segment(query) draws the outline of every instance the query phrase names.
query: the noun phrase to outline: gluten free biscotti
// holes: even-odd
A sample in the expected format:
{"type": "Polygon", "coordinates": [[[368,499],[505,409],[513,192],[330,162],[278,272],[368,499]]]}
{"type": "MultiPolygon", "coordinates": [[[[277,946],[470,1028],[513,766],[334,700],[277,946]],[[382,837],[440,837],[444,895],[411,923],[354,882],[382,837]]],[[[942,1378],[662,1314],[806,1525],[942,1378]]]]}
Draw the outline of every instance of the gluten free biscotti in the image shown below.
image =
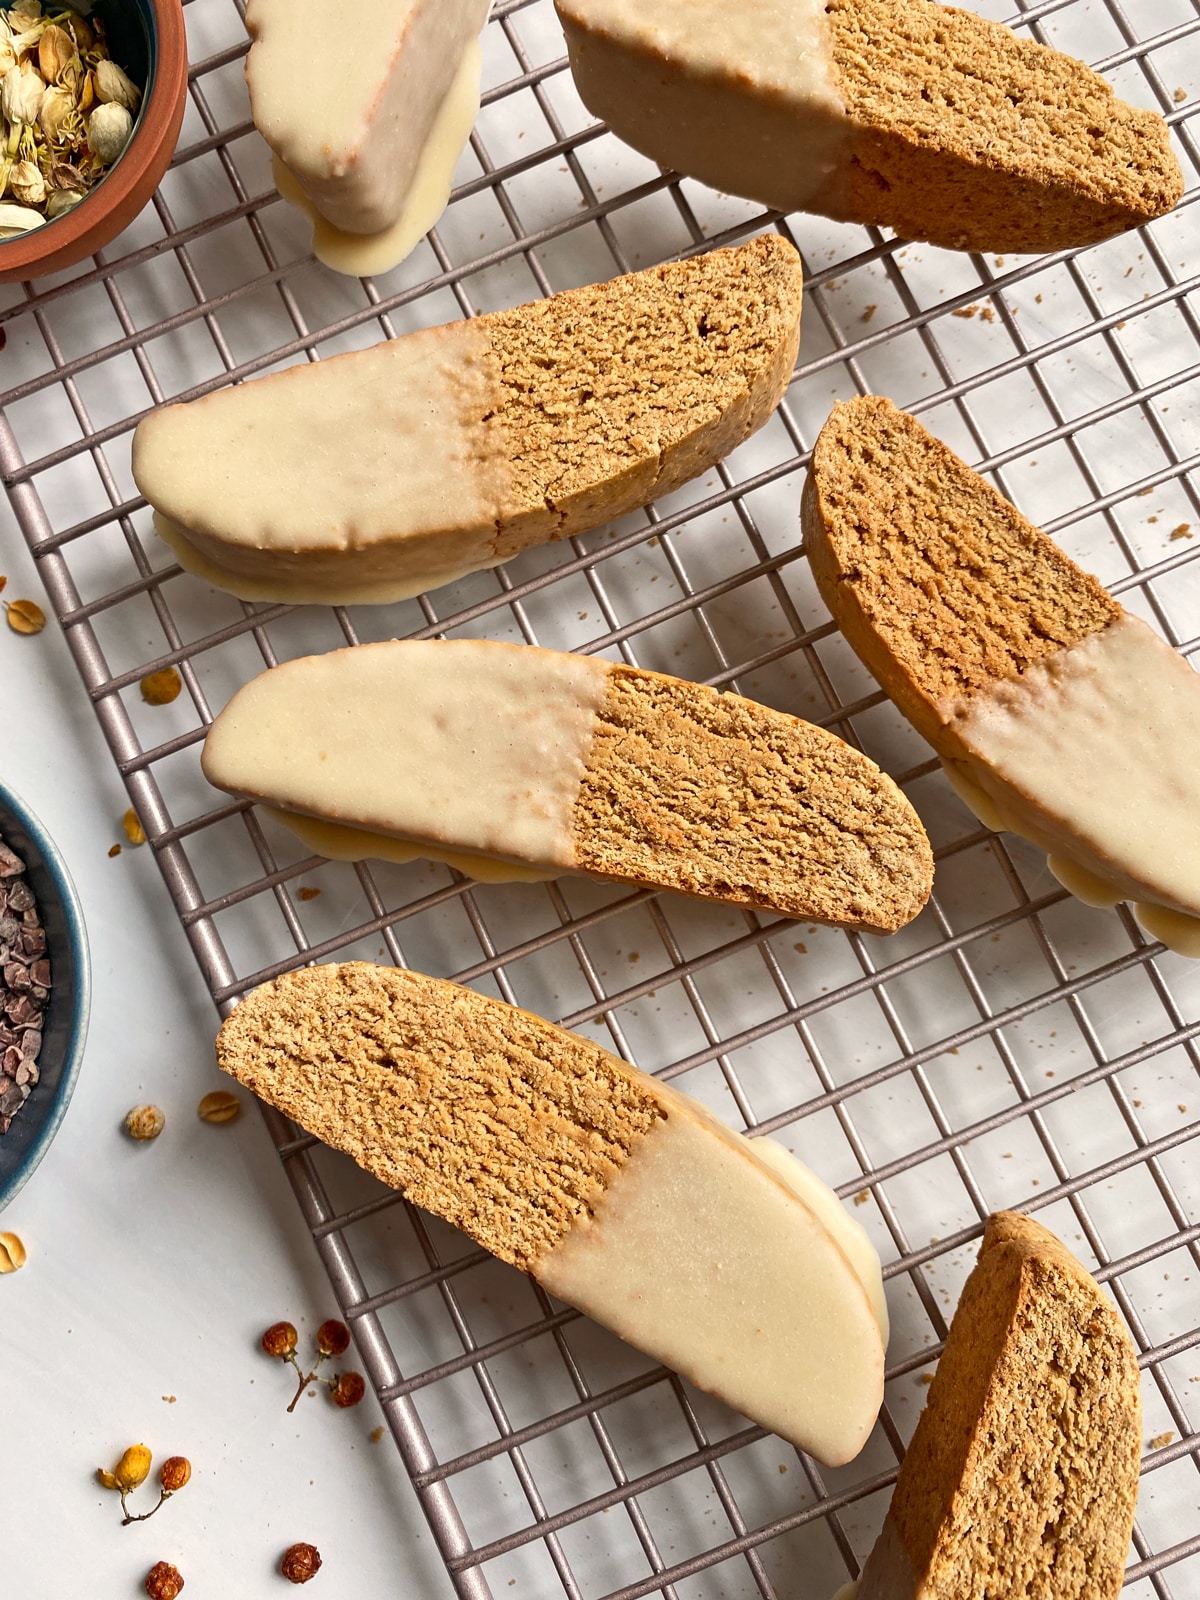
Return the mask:
{"type": "Polygon", "coordinates": [[[279,808],[283,819],[324,855],[446,858],[473,876],[591,874],[848,927],[892,932],[916,916],[931,891],[932,857],[922,825],[904,795],[871,761],[827,731],[738,696],[597,659],[484,641],[391,641],[291,661],[260,675],[238,693],[208,731],[203,770],[215,785],[279,808]]]}
{"type": "Polygon", "coordinates": [[[882,1402],[886,1317],[878,1257],[831,1191],[778,1146],[766,1160],[698,1103],[629,1066],[590,1042],[507,1005],[412,972],[353,963],[293,972],[247,995],[223,1026],[216,1047],[220,1067],[323,1140],[613,1331],[829,1465],[843,1463],[861,1450],[882,1402]]]}
{"type": "Polygon", "coordinates": [[[1126,1328],[1089,1274],[1051,1233],[1023,1214],[999,1213],[989,1219],[977,1265],[964,1288],[923,1412],[904,1459],[882,1534],[866,1565],[857,1600],[1115,1600],[1122,1588],[1133,1525],[1141,1451],[1140,1378],[1136,1351],[1126,1328]]]}
{"type": "Polygon", "coordinates": [[[1120,101],[1106,82],[1082,63],[966,11],[930,0],[644,0],[556,0],[577,86],[586,105],[622,138],[663,165],[784,211],[808,210],[846,221],[893,227],[899,235],[957,249],[1032,252],[1086,245],[1142,223],[1176,205],[1184,186],[1163,118],[1120,101]]]}
{"type": "Polygon", "coordinates": [[[883,398],[865,397],[837,407],[817,440],[802,505],[806,547],[817,585],[848,640],[901,710],[937,751],[960,794],[987,825],[1020,833],[1048,852],[1051,868],[1067,888],[1095,905],[1130,900],[1146,929],[1187,955],[1200,953],[1200,675],[1141,619],[1132,615],[1008,502],[911,417],[883,398]]]}
{"type": "Polygon", "coordinates": [[[246,599],[383,604],[501,563],[527,547],[586,531],[670,492],[712,466],[766,422],[784,394],[798,351],[803,276],[796,249],[774,234],[735,249],[713,252],[516,308],[410,334],[365,350],[287,369],[147,416],[133,436],[133,473],[139,489],[156,510],[156,524],[185,567],[246,599]]]}

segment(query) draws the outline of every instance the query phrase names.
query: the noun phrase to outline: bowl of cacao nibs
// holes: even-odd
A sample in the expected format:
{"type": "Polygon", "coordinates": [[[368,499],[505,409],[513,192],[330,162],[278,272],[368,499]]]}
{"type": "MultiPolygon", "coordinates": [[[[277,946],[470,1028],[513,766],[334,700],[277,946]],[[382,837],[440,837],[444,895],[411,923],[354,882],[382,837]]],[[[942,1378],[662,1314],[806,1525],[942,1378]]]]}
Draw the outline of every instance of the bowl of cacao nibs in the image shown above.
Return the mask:
{"type": "Polygon", "coordinates": [[[187,59],[182,0],[0,0],[0,282],[22,281],[75,265],[113,240],[149,202],[174,153],[186,102],[187,59]]]}
{"type": "Polygon", "coordinates": [[[90,1004],[90,978],[85,926],[76,893],[60,854],[45,830],[21,800],[0,784],[0,1211],[15,1196],[37,1166],[58,1129],[71,1098],[82,1057],[90,1004]]]}

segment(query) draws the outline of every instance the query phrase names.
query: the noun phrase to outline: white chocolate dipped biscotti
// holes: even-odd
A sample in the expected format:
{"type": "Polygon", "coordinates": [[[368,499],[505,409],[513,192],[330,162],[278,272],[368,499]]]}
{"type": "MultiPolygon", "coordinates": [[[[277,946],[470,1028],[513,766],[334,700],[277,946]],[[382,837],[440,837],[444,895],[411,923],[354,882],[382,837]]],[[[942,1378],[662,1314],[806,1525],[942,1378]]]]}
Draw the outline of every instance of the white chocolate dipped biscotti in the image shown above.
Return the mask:
{"type": "Polygon", "coordinates": [[[276,180],[283,195],[308,211],[315,224],[314,249],[327,266],[359,276],[389,270],[407,255],[446,208],[456,163],[479,110],[481,58],[478,36],[487,19],[490,0],[374,0],[356,10],[352,25],[332,13],[326,0],[248,0],[246,22],[252,41],[245,69],[253,119],[274,153],[276,180]]]}
{"type": "Polygon", "coordinates": [[[911,722],[938,752],[958,793],[986,825],[1019,833],[1047,851],[1053,873],[1073,892],[1094,905],[1129,900],[1146,929],[1186,955],[1200,954],[1200,676],[1141,619],[1130,614],[998,493],[912,418],[884,398],[866,397],[837,406],[817,441],[802,504],[808,558],[822,594],[853,648],[911,722]]]}
{"type": "Polygon", "coordinates": [[[922,825],[904,795],[871,761],[827,731],[734,695],[602,660],[521,646],[467,640],[379,643],[294,660],[266,672],[241,689],[209,729],[203,756],[204,774],[218,787],[271,805],[312,847],[329,856],[446,859],[473,877],[595,875],[841,926],[891,933],[914,918],[929,895],[933,860],[922,825]]]}
{"type": "Polygon", "coordinates": [[[508,1005],[409,971],[352,963],[293,972],[249,994],[224,1023],[215,1047],[220,1067],[318,1137],[622,1337],[830,1466],[858,1454],[881,1407],[886,1320],[878,1260],[864,1233],[821,1182],[795,1161],[781,1167],[758,1159],[756,1143],[731,1132],[699,1103],[659,1083],[590,1042],[508,1005]]]}
{"type": "Polygon", "coordinates": [[[660,164],[783,211],[806,210],[847,221],[892,227],[900,235],[956,249],[1031,252],[1086,245],[1142,223],[1176,205],[1184,185],[1163,118],[1120,101],[1106,82],[1083,64],[967,11],[928,0],[577,0],[556,0],[577,87],[587,107],[624,140],[660,164]]]}
{"type": "Polygon", "coordinates": [[[1090,1275],[1052,1234],[1023,1214],[999,1213],[989,1219],[977,1265],[964,1288],[921,1418],[902,1463],[889,1513],[858,1587],[857,1600],[1117,1600],[1125,1575],[1137,1495],[1142,1433],[1138,1359],[1129,1333],[1090,1275]]]}
{"type": "Polygon", "coordinates": [[[138,425],[133,442],[133,477],[156,512],[156,526],[186,568],[247,599],[303,603],[383,603],[405,598],[504,561],[525,548],[587,531],[676,489],[715,464],[769,419],[793,374],[799,339],[803,274],[796,249],[774,234],[735,249],[717,251],[504,311],[410,334],[366,350],[298,366],[151,413],[138,425]]]}

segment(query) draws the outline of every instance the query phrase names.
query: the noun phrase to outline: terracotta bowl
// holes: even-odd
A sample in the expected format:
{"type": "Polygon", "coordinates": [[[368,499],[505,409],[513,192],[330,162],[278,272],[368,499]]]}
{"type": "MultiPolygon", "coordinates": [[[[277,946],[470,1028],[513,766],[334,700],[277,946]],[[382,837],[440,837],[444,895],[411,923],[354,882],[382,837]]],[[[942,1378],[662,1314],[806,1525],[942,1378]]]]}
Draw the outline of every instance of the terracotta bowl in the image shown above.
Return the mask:
{"type": "Polygon", "coordinates": [[[68,268],[95,253],[120,233],[149,202],[174,153],[186,103],[187,55],[182,0],[98,0],[92,11],[105,22],[111,53],[143,86],[143,99],[133,135],[117,162],[86,199],[57,219],[20,236],[0,242],[0,282],[22,281],[68,268]]]}

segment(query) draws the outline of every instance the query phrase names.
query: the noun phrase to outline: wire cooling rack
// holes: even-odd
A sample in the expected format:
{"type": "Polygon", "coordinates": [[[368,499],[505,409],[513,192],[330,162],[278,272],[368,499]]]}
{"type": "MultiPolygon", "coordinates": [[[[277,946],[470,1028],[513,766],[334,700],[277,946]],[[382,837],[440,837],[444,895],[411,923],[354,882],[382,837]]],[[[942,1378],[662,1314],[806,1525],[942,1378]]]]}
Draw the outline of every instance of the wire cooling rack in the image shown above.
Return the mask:
{"type": "Polygon", "coordinates": [[[550,0],[501,0],[487,29],[485,105],[447,216],[406,265],[375,282],[340,279],[312,261],[303,222],[276,197],[241,82],[245,39],[236,0],[190,0],[190,102],[178,155],[151,209],[87,269],[0,293],[5,349],[0,465],[13,507],[199,963],[222,1012],[252,985],[304,961],[367,956],[453,977],[579,1029],[702,1098],[734,1125],[779,1137],[837,1187],[881,1249],[894,1324],[885,1412],[866,1451],[851,1467],[828,1473],[602,1332],[269,1113],[271,1131],[455,1586],[471,1600],[497,1593],[632,1600],[641,1595],[821,1600],[857,1572],[875,1534],[986,1214],[1005,1205],[1035,1211],[1095,1269],[1129,1322],[1145,1368],[1146,1460],[1129,1578],[1133,1594],[1200,1598],[1200,1298],[1197,1048],[1200,970],[1148,942],[1129,915],[1089,910],[1060,892],[1036,851],[981,829],[842,642],[816,596],[799,543],[798,505],[806,454],[834,398],[874,389],[913,409],[1185,653],[1200,650],[1200,350],[1196,151],[1189,123],[1200,92],[1200,0],[988,1],[977,8],[1100,65],[1125,95],[1168,116],[1190,185],[1175,215],[1093,251],[1033,259],[956,256],[804,216],[783,220],[659,172],[594,124],[575,98],[550,0]],[[131,483],[128,441],[137,416],[158,402],[749,235],[771,225],[796,240],[808,270],[802,361],[780,415],[715,472],[648,511],[403,605],[343,610],[245,606],[178,572],[131,483]],[[835,728],[889,768],[917,804],[938,851],[937,896],[915,925],[884,941],[570,879],[543,886],[480,887],[432,864],[340,866],[309,857],[274,821],[205,787],[197,754],[209,718],[264,663],[389,635],[497,637],[595,653],[725,686],[835,728]],[[142,703],[139,679],[173,664],[187,691],[167,709],[142,703]]]}

